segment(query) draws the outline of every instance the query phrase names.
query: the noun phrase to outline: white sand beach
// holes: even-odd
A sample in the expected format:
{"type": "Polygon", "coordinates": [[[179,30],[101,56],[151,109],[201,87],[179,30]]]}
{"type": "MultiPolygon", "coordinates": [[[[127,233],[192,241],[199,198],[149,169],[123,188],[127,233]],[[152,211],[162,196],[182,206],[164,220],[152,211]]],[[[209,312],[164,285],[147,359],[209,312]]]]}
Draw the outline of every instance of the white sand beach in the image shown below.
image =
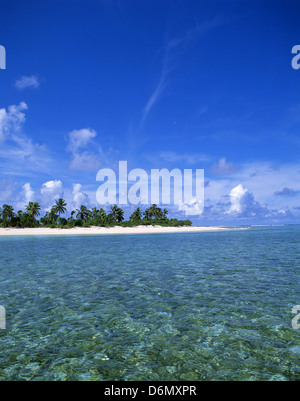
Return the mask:
{"type": "Polygon", "coordinates": [[[196,227],[191,226],[185,227],[173,227],[151,226],[144,226],[131,227],[90,227],[86,228],[82,227],[76,227],[68,229],[52,228],[41,227],[37,228],[0,228],[0,236],[31,236],[38,235],[36,236],[45,235],[87,235],[110,234],[139,234],[162,233],[171,233],[194,232],[217,231],[227,230],[227,228],[219,227],[196,227]]]}

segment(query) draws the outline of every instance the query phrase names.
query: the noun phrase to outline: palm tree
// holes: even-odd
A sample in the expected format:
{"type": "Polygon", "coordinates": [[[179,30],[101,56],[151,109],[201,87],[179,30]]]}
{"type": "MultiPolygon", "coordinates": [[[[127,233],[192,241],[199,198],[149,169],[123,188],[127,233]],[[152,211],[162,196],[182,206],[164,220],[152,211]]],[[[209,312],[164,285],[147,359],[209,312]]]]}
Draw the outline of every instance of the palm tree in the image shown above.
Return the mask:
{"type": "Polygon", "coordinates": [[[91,216],[93,219],[97,217],[98,211],[99,210],[95,207],[94,206],[91,212],[91,216]]]}
{"type": "Polygon", "coordinates": [[[59,199],[55,201],[55,203],[54,208],[57,210],[55,211],[59,214],[59,218],[60,220],[60,215],[64,213],[68,209],[66,208],[67,204],[64,199],[60,198],[59,199]]]}
{"type": "Polygon", "coordinates": [[[162,219],[163,213],[162,214],[162,209],[158,207],[157,206],[154,210],[154,215],[155,219],[162,219]]]}
{"type": "Polygon", "coordinates": [[[19,210],[16,215],[17,219],[17,227],[20,227],[21,221],[21,217],[22,219],[23,214],[22,210],[19,210]]]}
{"type": "Polygon", "coordinates": [[[163,209],[162,214],[163,214],[162,218],[165,219],[167,219],[168,211],[167,209],[163,209]]]}
{"type": "Polygon", "coordinates": [[[129,221],[134,221],[141,220],[142,216],[142,212],[140,208],[138,207],[131,215],[129,219],[131,220],[129,221]]]}
{"type": "Polygon", "coordinates": [[[151,218],[155,216],[155,214],[157,205],[156,204],[152,204],[144,213],[145,218],[148,219],[153,219],[151,218]]]}
{"type": "Polygon", "coordinates": [[[103,221],[104,223],[104,221],[106,217],[106,213],[104,209],[102,208],[98,211],[98,215],[102,223],[103,221]]]}
{"type": "Polygon", "coordinates": [[[72,220],[74,215],[76,212],[76,210],[72,210],[71,213],[70,218],[67,220],[72,220]]]}
{"type": "Polygon", "coordinates": [[[52,224],[56,224],[57,222],[58,217],[60,217],[56,214],[57,212],[57,210],[55,206],[53,206],[50,211],[51,212],[47,212],[44,218],[46,221],[47,222],[52,224]]]}
{"type": "Polygon", "coordinates": [[[120,208],[118,208],[117,211],[117,222],[120,222],[124,220],[124,211],[120,208]]]}
{"type": "Polygon", "coordinates": [[[120,222],[124,220],[124,211],[115,204],[111,208],[111,214],[112,216],[115,221],[120,222]]]}
{"type": "Polygon", "coordinates": [[[81,204],[80,209],[76,209],[77,213],[78,212],[76,216],[78,219],[86,221],[84,220],[86,220],[90,217],[91,213],[83,204],[82,206],[81,204]]]}
{"type": "Polygon", "coordinates": [[[117,211],[118,207],[115,203],[115,205],[111,206],[111,214],[114,219],[115,221],[117,217],[117,211]]]}
{"type": "Polygon", "coordinates": [[[26,207],[26,211],[30,216],[31,214],[32,219],[35,220],[35,216],[39,216],[41,208],[38,202],[29,202],[28,206],[26,207]]]}
{"type": "Polygon", "coordinates": [[[13,207],[10,205],[4,204],[2,210],[2,218],[4,223],[4,227],[7,227],[8,225],[8,219],[10,219],[14,216],[13,207]]]}
{"type": "Polygon", "coordinates": [[[112,225],[116,223],[116,220],[112,213],[108,213],[106,216],[105,220],[105,224],[108,225],[112,225]]]}

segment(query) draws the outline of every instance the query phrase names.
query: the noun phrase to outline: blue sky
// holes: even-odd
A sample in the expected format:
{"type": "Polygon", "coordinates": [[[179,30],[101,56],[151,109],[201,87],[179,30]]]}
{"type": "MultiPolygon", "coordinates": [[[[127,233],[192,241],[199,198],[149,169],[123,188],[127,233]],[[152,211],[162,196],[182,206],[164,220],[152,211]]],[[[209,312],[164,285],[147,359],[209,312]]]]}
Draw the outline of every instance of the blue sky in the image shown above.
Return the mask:
{"type": "Polygon", "coordinates": [[[299,223],[300,211],[300,71],[292,68],[292,46],[300,44],[299,1],[161,0],[91,0],[13,1],[1,0],[0,43],[6,50],[6,70],[0,70],[0,204],[12,203],[16,210],[23,209],[29,200],[39,201],[46,211],[61,195],[67,200],[69,211],[83,203],[91,207],[96,205],[96,171],[106,167],[117,170],[119,160],[128,160],[128,169],[139,168],[149,171],[153,168],[205,169],[205,212],[197,214],[197,203],[170,207],[170,215],[179,218],[189,218],[196,224],[268,224],[299,223]]]}

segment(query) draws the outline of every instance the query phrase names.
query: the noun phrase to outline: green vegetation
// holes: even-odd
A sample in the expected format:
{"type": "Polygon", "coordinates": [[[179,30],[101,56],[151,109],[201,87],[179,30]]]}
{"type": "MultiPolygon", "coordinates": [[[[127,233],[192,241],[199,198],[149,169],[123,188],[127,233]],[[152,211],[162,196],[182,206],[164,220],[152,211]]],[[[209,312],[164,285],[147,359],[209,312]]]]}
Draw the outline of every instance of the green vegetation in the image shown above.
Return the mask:
{"type": "Polygon", "coordinates": [[[40,214],[41,207],[38,202],[29,202],[24,212],[20,210],[16,213],[11,205],[4,204],[0,210],[0,227],[49,227],[70,228],[78,226],[83,227],[97,226],[108,227],[117,226],[128,227],[132,227],[140,225],[180,226],[191,226],[192,222],[188,220],[167,219],[168,210],[159,208],[155,203],[143,212],[139,207],[131,214],[128,221],[124,221],[124,211],[116,205],[112,205],[108,213],[102,208],[98,210],[95,206],[91,211],[86,206],[81,205],[79,209],[73,210],[69,218],[61,217],[67,210],[67,205],[64,199],[60,198],[55,203],[51,209],[39,221],[37,218],[40,214]]]}

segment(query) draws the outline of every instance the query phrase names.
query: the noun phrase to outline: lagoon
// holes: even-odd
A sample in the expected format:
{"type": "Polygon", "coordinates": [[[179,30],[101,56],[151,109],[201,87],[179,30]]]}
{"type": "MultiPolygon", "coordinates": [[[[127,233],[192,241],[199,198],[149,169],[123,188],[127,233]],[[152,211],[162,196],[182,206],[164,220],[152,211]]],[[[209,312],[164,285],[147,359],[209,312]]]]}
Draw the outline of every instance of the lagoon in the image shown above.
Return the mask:
{"type": "Polygon", "coordinates": [[[300,227],[256,227],[250,230],[236,230],[203,232],[118,235],[13,236],[0,238],[0,304],[6,308],[6,330],[0,330],[0,380],[51,380],[55,381],[86,380],[300,380],[300,331],[292,328],[292,308],[300,302],[300,227]]]}

